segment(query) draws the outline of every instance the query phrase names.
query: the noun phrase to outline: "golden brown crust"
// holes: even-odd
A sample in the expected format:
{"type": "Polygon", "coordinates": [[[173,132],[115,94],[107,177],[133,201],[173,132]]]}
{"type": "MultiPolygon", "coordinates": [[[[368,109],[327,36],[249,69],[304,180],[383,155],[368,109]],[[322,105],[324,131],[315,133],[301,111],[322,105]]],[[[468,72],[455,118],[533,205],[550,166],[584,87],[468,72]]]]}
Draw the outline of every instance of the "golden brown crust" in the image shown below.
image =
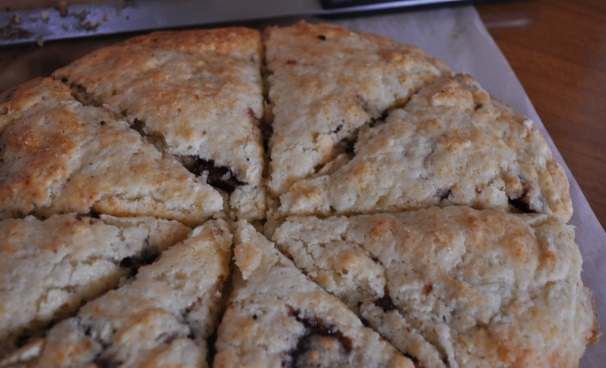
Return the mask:
{"type": "Polygon", "coordinates": [[[217,325],[224,283],[228,276],[231,253],[232,237],[228,223],[221,220],[211,220],[193,230],[189,237],[179,244],[164,252],[156,262],[141,268],[133,280],[85,305],[76,316],[62,321],[50,329],[39,354],[32,362],[31,366],[42,367],[106,366],[121,365],[132,367],[206,367],[207,341],[217,325]]]}
{"type": "Polygon", "coordinates": [[[355,145],[355,151],[349,155],[342,155],[326,165],[320,173],[313,178],[297,181],[281,199],[281,212],[288,214],[342,214],[392,212],[422,208],[431,206],[464,205],[480,209],[499,208],[514,212],[530,212],[554,214],[566,221],[570,219],[572,210],[566,175],[554,157],[537,127],[529,120],[498,100],[492,99],[473,77],[466,75],[442,78],[420,90],[403,108],[392,111],[385,121],[361,131],[355,145]]]}
{"type": "Polygon", "coordinates": [[[181,53],[188,53],[197,54],[203,52],[211,52],[245,58],[256,57],[259,53],[261,45],[259,41],[260,38],[259,31],[253,29],[242,27],[228,27],[226,28],[199,30],[171,31],[160,31],[137,37],[132,38],[124,42],[125,45],[132,44],[154,48],[170,47],[181,53]]]}
{"type": "Polygon", "coordinates": [[[223,189],[238,192],[229,201],[235,216],[252,219],[263,217],[265,208],[264,191],[261,182],[263,167],[263,149],[259,122],[263,115],[263,102],[260,66],[262,51],[260,32],[245,28],[226,28],[214,30],[195,30],[180,32],[158,32],[134,38],[121,43],[100,49],[55,72],[53,76],[81,89],[93,103],[101,104],[124,117],[131,125],[161,150],[173,155],[191,171],[204,177],[198,159],[206,160],[207,166],[222,167],[230,170],[239,183],[235,188],[222,186],[211,179],[209,183],[223,189]]]}
{"type": "Polygon", "coordinates": [[[133,218],[125,219],[103,216],[98,219],[71,214],[53,216],[42,221],[30,216],[23,219],[12,219],[0,221],[0,298],[2,302],[0,308],[0,356],[15,348],[15,344],[23,333],[34,335],[52,321],[63,318],[76,311],[82,303],[93,299],[118,285],[119,279],[136,270],[137,259],[143,262],[146,257],[151,257],[185,238],[191,229],[175,221],[158,220],[153,218],[133,218]]]}
{"type": "MultiPolygon", "coordinates": [[[[54,272],[78,273],[84,264],[95,283],[116,284],[119,272],[106,277],[96,266],[124,255],[118,249],[104,254],[107,244],[131,250],[156,244],[134,230],[146,226],[133,216],[148,215],[198,225],[211,217],[255,220],[278,239],[306,276],[244,221],[240,221],[234,266],[240,269],[218,339],[215,366],[287,364],[411,366],[411,361],[359,322],[353,310],[401,351],[411,354],[427,367],[456,366],[576,366],[587,343],[596,343],[598,336],[590,292],[580,282],[580,260],[571,229],[550,215],[510,215],[496,209],[548,213],[568,221],[572,212],[566,177],[534,124],[485,92],[470,75],[452,75],[447,66],[415,47],[333,25],[300,22],[291,27],[267,29],[264,34],[248,28],[153,32],[98,50],[55,72],[50,79],[37,79],[0,96],[0,220],[32,214],[38,216],[0,221],[0,232],[11,233],[0,241],[0,271],[35,263],[31,276],[15,271],[0,280],[0,300],[11,299],[10,304],[0,304],[0,325],[18,323],[8,329],[10,347],[24,328],[37,329],[54,317],[51,300],[71,305],[90,298],[70,298],[74,283],[54,282],[54,272]],[[262,144],[261,125],[271,122],[269,163],[262,144]],[[79,258],[70,239],[79,238],[95,255],[79,258]],[[291,214],[338,214],[346,217],[324,219],[283,217],[291,214]],[[313,281],[339,296],[344,303],[326,295],[313,281]],[[2,297],[6,284],[19,296],[2,297]],[[41,308],[19,313],[21,303],[41,308]],[[65,212],[100,215],[100,220],[65,212]],[[40,322],[27,325],[32,314],[40,322]]],[[[149,267],[136,281],[91,302],[77,317],[58,323],[46,340],[34,339],[6,359],[0,356],[0,367],[22,366],[41,358],[39,365],[88,363],[163,366],[179,361],[186,366],[204,366],[208,335],[218,323],[218,305],[230,258],[231,226],[217,219],[198,227],[204,245],[188,243],[164,253],[162,265],[149,267]],[[221,262],[206,268],[218,256],[221,262]]],[[[118,260],[105,268],[123,268],[118,260]]]]}
{"type": "Polygon", "coordinates": [[[405,103],[414,92],[440,75],[450,73],[444,63],[430,57],[415,47],[399,44],[387,38],[349,31],[345,28],[323,24],[313,25],[303,22],[290,27],[268,29],[264,35],[268,71],[269,99],[273,116],[273,134],[270,140],[270,178],[268,186],[273,195],[281,195],[297,180],[316,174],[321,166],[339,154],[339,142],[353,138],[359,128],[379,118],[388,110],[405,103]]]}
{"type": "Polygon", "coordinates": [[[342,303],[309,280],[266,239],[255,231],[251,225],[240,222],[237,226],[235,245],[235,262],[240,271],[223,320],[219,328],[217,342],[217,354],[213,363],[215,367],[356,367],[413,368],[413,362],[398,352],[377,334],[363,325],[359,319],[342,303]]]}
{"type": "Polygon", "coordinates": [[[121,216],[151,215],[169,219],[177,219],[190,224],[200,223],[222,207],[222,198],[213,188],[199,181],[176,162],[166,158],[150,144],[143,142],[139,134],[101,108],[82,105],[73,98],[68,87],[50,79],[41,79],[25,85],[17,90],[14,97],[3,105],[8,111],[6,115],[0,116],[0,144],[2,148],[0,166],[0,218],[26,215],[32,213],[45,215],[68,212],[88,213],[92,211],[121,216]]]}
{"type": "Polygon", "coordinates": [[[309,277],[344,301],[401,351],[410,354],[427,367],[510,367],[543,366],[576,367],[588,343],[594,341],[595,323],[591,292],[584,286],[581,277],[581,255],[574,241],[574,231],[555,217],[546,215],[514,215],[496,210],[476,210],[466,207],[451,206],[399,213],[326,218],[292,217],[277,229],[274,238],[279,245],[309,277]]]}

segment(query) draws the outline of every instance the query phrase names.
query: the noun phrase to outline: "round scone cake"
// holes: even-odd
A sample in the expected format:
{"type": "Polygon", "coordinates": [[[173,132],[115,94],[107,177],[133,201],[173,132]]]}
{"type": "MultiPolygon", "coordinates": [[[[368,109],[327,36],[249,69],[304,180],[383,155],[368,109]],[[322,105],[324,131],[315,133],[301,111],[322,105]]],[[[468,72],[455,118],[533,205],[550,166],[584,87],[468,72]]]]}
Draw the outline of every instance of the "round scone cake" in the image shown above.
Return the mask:
{"type": "Polygon", "coordinates": [[[0,367],[577,367],[587,345],[598,341],[592,295],[581,280],[582,259],[569,221],[572,211],[567,179],[538,129],[529,120],[489,95],[472,76],[454,74],[444,63],[409,45],[331,25],[299,23],[289,27],[258,30],[243,28],[157,32],[97,50],[44,78],[33,80],[2,95],[0,109],[0,367]]]}

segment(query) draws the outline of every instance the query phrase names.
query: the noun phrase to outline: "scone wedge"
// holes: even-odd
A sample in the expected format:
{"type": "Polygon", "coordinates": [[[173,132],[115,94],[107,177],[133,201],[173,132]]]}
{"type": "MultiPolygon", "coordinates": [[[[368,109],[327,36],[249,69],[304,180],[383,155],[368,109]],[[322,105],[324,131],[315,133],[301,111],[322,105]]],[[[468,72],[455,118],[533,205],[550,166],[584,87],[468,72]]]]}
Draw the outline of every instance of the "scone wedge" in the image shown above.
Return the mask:
{"type": "Polygon", "coordinates": [[[218,331],[214,367],[413,367],[412,361],[401,354],[373,331],[363,326],[360,320],[342,303],[308,279],[264,237],[256,232],[251,225],[240,222],[236,230],[235,259],[239,271],[232,294],[218,331]]]}
{"type": "Polygon", "coordinates": [[[271,112],[273,133],[269,141],[270,157],[270,178],[268,186],[272,195],[277,196],[285,192],[297,180],[316,174],[322,166],[346,149],[348,142],[354,139],[358,129],[378,119],[390,109],[404,104],[412,94],[441,75],[450,73],[445,64],[428,56],[418,48],[399,44],[387,38],[351,31],[334,25],[299,22],[293,26],[280,28],[268,28],[264,34],[268,75],[268,94],[271,112]]]}
{"type": "Polygon", "coordinates": [[[319,174],[312,178],[296,181],[280,199],[280,213],[300,215],[315,214],[364,214],[382,212],[395,212],[434,206],[465,205],[480,209],[498,208],[513,212],[552,213],[567,222],[571,217],[572,208],[566,175],[549,148],[538,128],[529,120],[498,100],[491,98],[475,79],[467,75],[457,75],[440,79],[417,92],[403,108],[392,111],[385,121],[363,130],[358,137],[353,152],[343,154],[327,164],[319,174]]]}
{"type": "Polygon", "coordinates": [[[451,206],[444,208],[433,208],[396,214],[382,214],[320,219],[312,217],[291,217],[277,229],[274,239],[308,277],[341,299],[402,352],[415,357],[423,367],[577,367],[586,345],[597,341],[596,323],[591,294],[581,281],[581,258],[572,227],[549,215],[515,215],[496,210],[479,211],[466,207],[451,206]]]}
{"type": "Polygon", "coordinates": [[[154,259],[163,250],[181,241],[190,233],[191,229],[177,222],[144,217],[138,218],[119,218],[103,215],[98,219],[71,214],[53,216],[45,220],[39,220],[31,216],[21,219],[9,219],[0,222],[0,357],[15,349],[31,337],[37,335],[50,323],[74,313],[82,303],[93,299],[118,285],[120,279],[135,273],[139,266],[154,259]]]}
{"type": "Polygon", "coordinates": [[[265,215],[265,193],[262,185],[263,151],[260,122],[263,117],[263,90],[261,78],[262,45],[259,31],[240,27],[222,29],[155,32],[97,50],[67,66],[56,71],[53,76],[80,91],[83,99],[95,104],[100,104],[124,116],[130,125],[161,150],[174,156],[188,169],[225,194],[230,193],[228,207],[237,218],[257,219],[265,215]]]}
{"type": "Polygon", "coordinates": [[[163,367],[207,367],[207,339],[215,329],[222,299],[223,285],[228,275],[231,256],[232,237],[228,226],[223,220],[211,221],[194,230],[186,240],[163,253],[158,261],[140,269],[134,280],[85,305],[76,316],[62,321],[49,330],[47,336],[21,355],[15,354],[4,362],[6,366],[19,364],[29,367],[88,367],[92,366],[163,367]]]}
{"type": "Polygon", "coordinates": [[[94,212],[118,216],[152,216],[168,219],[174,219],[193,225],[200,224],[214,213],[223,209],[223,197],[209,185],[200,181],[173,159],[165,158],[152,144],[144,142],[140,135],[104,108],[83,105],[75,99],[68,87],[62,83],[51,79],[37,79],[20,86],[8,101],[1,105],[0,124],[0,219],[31,214],[46,217],[56,213],[78,212],[84,214],[94,212]]]}

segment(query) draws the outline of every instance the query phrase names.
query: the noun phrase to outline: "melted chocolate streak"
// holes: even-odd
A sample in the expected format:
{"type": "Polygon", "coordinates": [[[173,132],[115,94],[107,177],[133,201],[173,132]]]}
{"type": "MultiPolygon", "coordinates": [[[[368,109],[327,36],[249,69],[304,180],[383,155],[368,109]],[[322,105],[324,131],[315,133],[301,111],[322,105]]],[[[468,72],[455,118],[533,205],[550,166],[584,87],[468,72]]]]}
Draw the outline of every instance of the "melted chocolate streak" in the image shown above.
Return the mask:
{"type": "Polygon", "coordinates": [[[188,157],[188,163],[184,166],[196,176],[201,176],[204,172],[208,172],[206,182],[212,186],[223,190],[229,193],[233,192],[237,186],[246,185],[247,183],[240,181],[229,168],[222,166],[215,166],[213,160],[205,160],[201,158],[193,156],[188,157]]]}
{"type": "Polygon", "coordinates": [[[291,358],[290,364],[282,364],[287,367],[295,366],[298,358],[307,352],[310,348],[311,339],[315,336],[319,336],[335,338],[343,347],[347,353],[350,353],[352,349],[352,343],[351,339],[343,335],[344,334],[333,326],[325,324],[322,320],[312,317],[305,316],[299,311],[289,306],[289,315],[294,316],[297,321],[305,326],[305,334],[300,337],[295,348],[288,353],[291,358]]]}

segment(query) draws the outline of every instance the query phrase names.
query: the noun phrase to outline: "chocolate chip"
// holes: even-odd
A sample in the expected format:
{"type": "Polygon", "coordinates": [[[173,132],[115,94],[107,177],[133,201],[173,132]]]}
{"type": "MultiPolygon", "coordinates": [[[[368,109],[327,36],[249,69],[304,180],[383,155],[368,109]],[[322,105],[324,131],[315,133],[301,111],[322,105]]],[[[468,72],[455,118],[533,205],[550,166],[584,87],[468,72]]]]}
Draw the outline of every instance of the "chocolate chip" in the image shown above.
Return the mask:
{"type": "Polygon", "coordinates": [[[347,138],[343,138],[339,143],[339,145],[344,152],[350,156],[354,154],[354,152],[356,140],[349,139],[347,138]]]}
{"type": "Polygon", "coordinates": [[[125,257],[127,258],[123,258],[120,263],[120,267],[125,268],[129,268],[133,266],[133,261],[131,257],[125,257]]]}
{"type": "MultiPolygon", "coordinates": [[[[150,251],[145,249],[141,254],[131,257],[127,257],[123,258],[120,262],[120,267],[125,268],[129,268],[130,272],[129,276],[134,277],[141,266],[149,265],[156,261],[159,257],[159,253],[150,251]]],[[[148,241],[146,238],[146,244],[148,241]]]]}
{"type": "Polygon", "coordinates": [[[343,123],[341,123],[337,126],[338,127],[333,130],[332,131],[333,134],[337,134],[343,127],[343,123]]]}
{"type": "Polygon", "coordinates": [[[543,199],[541,194],[537,187],[533,183],[526,180],[520,177],[520,181],[523,187],[523,193],[518,197],[512,198],[508,198],[508,202],[514,211],[525,213],[538,213],[542,211],[543,203],[543,199]]]}
{"type": "Polygon", "coordinates": [[[106,124],[106,122],[105,121],[101,121],[100,124],[101,126],[102,124],[102,126],[106,124]]]}
{"type": "Polygon", "coordinates": [[[233,192],[237,186],[245,185],[247,183],[240,181],[230,169],[224,166],[215,166],[213,160],[207,160],[194,156],[183,156],[179,159],[185,167],[192,173],[197,176],[201,176],[206,173],[206,182],[212,186],[223,190],[229,193],[233,192]]]}
{"type": "Polygon", "coordinates": [[[287,305],[290,316],[295,317],[296,321],[302,324],[305,328],[305,333],[299,339],[295,348],[289,351],[290,361],[284,362],[283,366],[295,367],[299,365],[297,361],[312,349],[314,340],[320,338],[328,338],[335,339],[343,349],[345,353],[350,353],[353,347],[352,339],[347,337],[339,330],[334,326],[328,324],[320,319],[313,316],[306,316],[301,311],[287,305]]]}
{"type": "Polygon", "coordinates": [[[145,124],[145,123],[137,118],[135,118],[131,126],[132,129],[136,131],[140,134],[144,136],[146,134],[144,130],[145,124]]]}
{"type": "Polygon", "coordinates": [[[326,36],[324,35],[318,35],[317,38],[323,41],[327,40],[326,39],[326,36]]]}
{"type": "Polygon", "coordinates": [[[388,294],[386,294],[374,301],[374,304],[378,307],[382,308],[384,312],[389,312],[387,311],[395,310],[396,308],[391,298],[388,294]]]}

